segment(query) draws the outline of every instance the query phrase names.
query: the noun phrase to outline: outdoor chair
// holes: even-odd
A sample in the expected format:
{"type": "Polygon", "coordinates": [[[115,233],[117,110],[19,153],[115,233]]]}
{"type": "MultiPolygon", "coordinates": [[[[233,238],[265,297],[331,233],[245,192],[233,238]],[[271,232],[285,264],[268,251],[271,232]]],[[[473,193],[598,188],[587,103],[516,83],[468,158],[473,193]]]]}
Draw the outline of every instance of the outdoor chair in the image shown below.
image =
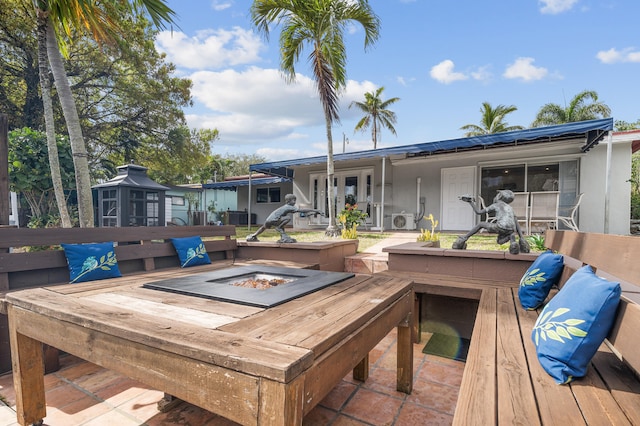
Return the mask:
{"type": "Polygon", "coordinates": [[[558,217],[559,191],[542,191],[540,192],[530,192],[530,211],[528,228],[531,233],[533,223],[542,223],[546,225],[545,229],[557,229],[558,225],[558,217]]]}
{"type": "Polygon", "coordinates": [[[576,222],[578,209],[584,194],[585,193],[580,193],[577,198],[574,205],[568,209],[566,216],[558,216],[558,220],[561,222],[571,230],[578,232],[579,230],[576,222]]]}
{"type": "MultiPolygon", "coordinates": [[[[485,221],[491,223],[495,223],[496,219],[495,212],[487,212],[485,215],[485,221]]],[[[482,210],[484,210],[487,206],[484,200],[481,196],[479,196],[480,208],[482,210]]],[[[480,232],[482,233],[487,231],[485,230],[487,229],[482,228],[480,232]]]]}
{"type": "Polygon", "coordinates": [[[523,230],[525,234],[529,234],[529,192],[514,192],[514,199],[511,206],[517,218],[518,223],[522,226],[525,225],[523,230]]]}

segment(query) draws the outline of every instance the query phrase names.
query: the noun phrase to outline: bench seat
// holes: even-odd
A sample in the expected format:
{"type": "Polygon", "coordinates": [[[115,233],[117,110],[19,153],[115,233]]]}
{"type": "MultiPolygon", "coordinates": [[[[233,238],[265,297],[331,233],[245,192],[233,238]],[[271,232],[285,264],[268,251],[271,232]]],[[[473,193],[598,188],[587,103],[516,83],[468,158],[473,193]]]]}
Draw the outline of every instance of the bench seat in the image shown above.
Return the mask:
{"type": "Polygon", "coordinates": [[[454,425],[525,424],[533,425],[578,424],[640,424],[640,382],[632,370],[613,354],[607,345],[603,344],[594,358],[586,376],[567,385],[557,385],[539,365],[531,335],[538,313],[534,311],[525,311],[520,305],[516,289],[502,288],[490,288],[482,291],[477,315],[454,417],[454,425]]]}

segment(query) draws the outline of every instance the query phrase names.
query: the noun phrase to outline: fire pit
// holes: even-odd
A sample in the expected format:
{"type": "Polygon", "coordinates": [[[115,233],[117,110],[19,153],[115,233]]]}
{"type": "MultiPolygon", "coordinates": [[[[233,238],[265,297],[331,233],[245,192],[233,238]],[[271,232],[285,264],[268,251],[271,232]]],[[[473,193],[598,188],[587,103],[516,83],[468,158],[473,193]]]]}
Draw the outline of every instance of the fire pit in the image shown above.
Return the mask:
{"type": "Polygon", "coordinates": [[[353,273],[332,272],[304,269],[263,266],[255,266],[235,267],[143,284],[145,288],[165,291],[247,305],[266,308],[275,306],[353,277],[353,273]]]}

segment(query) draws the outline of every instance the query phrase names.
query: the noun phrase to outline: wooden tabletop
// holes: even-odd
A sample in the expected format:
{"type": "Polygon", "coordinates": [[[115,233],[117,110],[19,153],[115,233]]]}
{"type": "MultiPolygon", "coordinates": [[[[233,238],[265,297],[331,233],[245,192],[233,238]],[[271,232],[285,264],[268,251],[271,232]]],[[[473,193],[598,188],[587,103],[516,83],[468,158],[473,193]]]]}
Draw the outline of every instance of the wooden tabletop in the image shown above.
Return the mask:
{"type": "MultiPolygon", "coordinates": [[[[258,419],[266,401],[260,400],[260,381],[265,380],[272,387],[285,389],[310,388],[300,378],[332,353],[385,315],[395,321],[391,326],[375,325],[379,330],[367,345],[376,344],[373,340],[384,335],[412,312],[413,295],[410,281],[386,276],[357,276],[305,296],[268,309],[247,306],[143,288],[143,283],[201,272],[204,268],[189,270],[174,270],[88,283],[25,290],[7,294],[12,339],[28,338],[48,344],[98,364],[124,373],[145,383],[243,423],[278,423],[258,419]],[[213,403],[211,393],[199,389],[231,389],[230,393],[213,403]],[[248,408],[245,414],[229,416],[230,411],[242,412],[238,405],[248,408]]],[[[12,355],[25,360],[27,356],[12,346],[12,355]]],[[[347,360],[347,372],[359,361],[347,360]]],[[[325,385],[315,398],[320,398],[325,385]]]]}

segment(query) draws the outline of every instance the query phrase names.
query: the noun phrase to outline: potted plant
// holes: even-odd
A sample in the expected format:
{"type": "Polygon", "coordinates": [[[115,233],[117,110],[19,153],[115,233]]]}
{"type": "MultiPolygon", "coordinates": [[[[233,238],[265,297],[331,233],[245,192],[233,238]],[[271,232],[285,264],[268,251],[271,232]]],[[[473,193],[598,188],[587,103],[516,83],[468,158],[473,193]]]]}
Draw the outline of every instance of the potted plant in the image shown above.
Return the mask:
{"type": "Polygon", "coordinates": [[[365,221],[368,215],[366,212],[359,210],[357,204],[345,204],[345,206],[338,216],[338,220],[342,227],[341,235],[343,239],[357,239],[357,227],[365,221]]]}
{"type": "Polygon", "coordinates": [[[424,216],[423,218],[431,223],[431,229],[425,229],[421,228],[421,232],[417,238],[417,242],[429,242],[434,247],[440,247],[440,233],[435,231],[440,221],[434,218],[433,214],[429,214],[429,216],[424,216]]]}

